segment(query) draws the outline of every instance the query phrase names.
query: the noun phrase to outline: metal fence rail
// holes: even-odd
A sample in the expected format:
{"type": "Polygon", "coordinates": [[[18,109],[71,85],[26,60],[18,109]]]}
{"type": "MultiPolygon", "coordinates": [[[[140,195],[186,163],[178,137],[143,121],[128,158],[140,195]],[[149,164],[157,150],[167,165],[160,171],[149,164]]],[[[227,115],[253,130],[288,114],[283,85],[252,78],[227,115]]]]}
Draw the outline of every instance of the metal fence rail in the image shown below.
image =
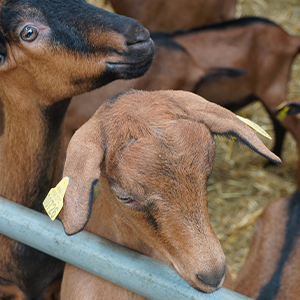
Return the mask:
{"type": "Polygon", "coordinates": [[[193,299],[208,300],[244,300],[251,299],[224,288],[211,294],[204,294],[196,291],[172,269],[167,265],[86,232],[81,232],[73,236],[67,236],[64,231],[62,225],[59,221],[52,222],[47,216],[22,206],[0,197],[0,233],[10,237],[39,250],[108,280],[133,291],[150,299],[157,300],[163,299],[166,300],[193,299]]]}

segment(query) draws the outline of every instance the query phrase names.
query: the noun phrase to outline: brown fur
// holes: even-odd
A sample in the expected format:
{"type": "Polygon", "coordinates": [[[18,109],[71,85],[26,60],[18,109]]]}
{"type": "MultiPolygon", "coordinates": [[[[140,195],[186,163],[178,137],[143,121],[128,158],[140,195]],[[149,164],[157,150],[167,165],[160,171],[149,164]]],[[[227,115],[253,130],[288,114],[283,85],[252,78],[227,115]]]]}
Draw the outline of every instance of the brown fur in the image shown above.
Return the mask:
{"type": "MultiPolygon", "coordinates": [[[[252,298],[257,299],[264,285],[268,283],[273,275],[278,265],[279,260],[281,256],[281,252],[286,242],[286,236],[289,234],[296,234],[298,233],[287,232],[287,223],[289,219],[289,207],[290,197],[286,197],[278,200],[270,204],[259,218],[255,226],[255,230],[249,253],[246,262],[240,272],[234,286],[236,291],[252,298]]],[[[280,300],[288,299],[293,300],[298,299],[300,290],[298,282],[300,262],[299,247],[300,240],[298,236],[290,254],[284,265],[280,278],[280,285],[277,295],[269,299],[280,300]]],[[[295,200],[300,201],[300,198],[295,200]]]]}
{"type": "MultiPolygon", "coordinates": [[[[214,141],[211,133],[228,134],[236,137],[256,151],[279,162],[280,160],[267,149],[248,126],[243,123],[232,113],[191,93],[179,91],[168,91],[146,92],[131,91],[120,95],[105,103],[86,124],[77,131],[72,139],[68,148],[64,174],[70,178],[70,183],[65,196],[63,209],[60,216],[67,234],[73,234],[83,229],[88,222],[85,230],[170,264],[190,285],[199,290],[211,292],[221,287],[225,276],[225,258],[219,242],[212,229],[208,218],[206,183],[212,169],[214,153],[214,141]],[[101,194],[91,207],[93,185],[100,176],[101,194]],[[130,200],[127,204],[125,199],[130,200]]],[[[111,283],[71,266],[67,266],[64,275],[62,290],[62,299],[145,299],[111,283]]]]}
{"type": "MultiPolygon", "coordinates": [[[[300,158],[300,123],[298,117],[291,115],[287,116],[280,124],[276,120],[277,106],[287,100],[287,88],[292,62],[299,50],[300,44],[299,37],[291,36],[278,26],[257,19],[245,26],[235,26],[217,30],[212,26],[208,26],[206,30],[194,30],[181,34],[175,33],[167,38],[179,43],[185,50],[166,48],[157,43],[157,53],[153,63],[149,70],[144,76],[129,83],[118,81],[91,93],[74,97],[66,117],[66,125],[68,138],[86,121],[90,118],[103,101],[117,93],[131,88],[149,90],[172,89],[186,90],[194,92],[209,100],[232,110],[238,109],[257,99],[261,101],[274,121],[276,126],[283,127],[292,133],[297,142],[299,156],[300,158]],[[215,68],[229,68],[242,71],[245,73],[237,77],[231,77],[227,75],[221,75],[214,77],[215,68]]],[[[277,142],[274,151],[279,157],[281,151],[280,136],[276,134],[277,142]]],[[[299,159],[296,180],[300,185],[300,161],[299,159]]],[[[248,21],[246,19],[242,19],[238,22],[248,21]]]]}
{"type": "Polygon", "coordinates": [[[231,19],[235,17],[236,9],[236,0],[191,0],[187,1],[181,0],[134,0],[109,0],[106,2],[110,2],[116,13],[134,18],[140,21],[143,26],[152,31],[171,31],[179,29],[187,29],[194,26],[215,22],[231,19]]]}
{"type": "MultiPolygon", "coordinates": [[[[33,209],[44,212],[42,202],[48,192],[61,178],[64,158],[63,143],[61,133],[62,121],[69,103],[69,98],[75,95],[100,86],[101,82],[95,83],[93,78],[101,78],[101,74],[108,68],[107,63],[114,62],[125,63],[128,69],[132,63],[144,63],[151,60],[153,55],[153,47],[146,30],[135,21],[125,18],[123,33],[112,31],[113,20],[109,28],[102,23],[98,24],[90,40],[86,39],[91,53],[83,53],[75,48],[77,44],[84,43],[78,33],[77,40],[72,51],[62,44],[58,45],[52,42],[51,27],[39,20],[41,13],[37,7],[29,7],[34,1],[23,1],[21,6],[15,0],[13,4],[8,0],[2,5],[1,20],[14,16],[10,23],[21,21],[9,10],[22,11],[22,21],[14,30],[5,32],[5,41],[1,45],[1,53],[3,60],[0,64],[0,96],[5,108],[5,130],[0,142],[0,195],[15,202],[33,209]],[[39,29],[39,34],[35,41],[27,42],[19,38],[20,30],[28,23],[39,29]],[[136,35],[145,36],[144,45],[134,45],[134,49],[126,43],[130,39],[136,35]],[[115,52],[104,52],[100,49],[107,44],[112,49],[117,48],[115,52]],[[144,50],[145,57],[133,57],[137,49],[144,50]]],[[[52,299],[58,297],[58,284],[52,283],[62,276],[64,264],[59,261],[9,238],[0,234],[0,294],[4,293],[8,297],[8,290],[14,289],[22,292],[23,296],[12,294],[18,299],[52,299]],[[54,288],[45,295],[47,286],[55,284],[54,288]]],[[[108,13],[88,5],[83,1],[77,1],[77,5],[81,5],[90,11],[94,10],[94,17],[108,13]]],[[[60,8],[65,10],[66,17],[73,6],[73,2],[63,1],[60,8]]],[[[110,81],[119,77],[130,76],[123,71],[125,75],[117,74],[110,77],[110,81]]],[[[5,26],[1,23],[1,38],[5,28],[14,28],[9,24],[5,26]]],[[[43,1],[43,5],[52,5],[50,1],[43,1]]],[[[83,24],[86,17],[82,12],[81,16],[83,24]]],[[[64,28],[66,34],[72,27],[72,26],[64,28]]],[[[88,22],[84,28],[88,30],[88,22]]]]}

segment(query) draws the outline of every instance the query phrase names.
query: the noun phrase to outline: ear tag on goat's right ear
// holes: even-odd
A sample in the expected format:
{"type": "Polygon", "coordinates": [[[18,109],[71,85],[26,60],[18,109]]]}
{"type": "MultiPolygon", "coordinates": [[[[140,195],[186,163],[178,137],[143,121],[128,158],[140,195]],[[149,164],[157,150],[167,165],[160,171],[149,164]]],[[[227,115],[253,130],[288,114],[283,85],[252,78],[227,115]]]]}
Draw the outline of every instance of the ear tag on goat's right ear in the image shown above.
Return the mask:
{"type": "Polygon", "coordinates": [[[246,124],[259,133],[269,139],[272,139],[270,135],[257,124],[254,122],[246,118],[244,118],[240,116],[236,115],[238,119],[246,124]]]}
{"type": "Polygon", "coordinates": [[[51,189],[43,202],[43,205],[47,213],[53,222],[61,210],[63,206],[63,200],[67,187],[69,183],[69,179],[68,177],[64,177],[57,185],[56,187],[51,189]]]}

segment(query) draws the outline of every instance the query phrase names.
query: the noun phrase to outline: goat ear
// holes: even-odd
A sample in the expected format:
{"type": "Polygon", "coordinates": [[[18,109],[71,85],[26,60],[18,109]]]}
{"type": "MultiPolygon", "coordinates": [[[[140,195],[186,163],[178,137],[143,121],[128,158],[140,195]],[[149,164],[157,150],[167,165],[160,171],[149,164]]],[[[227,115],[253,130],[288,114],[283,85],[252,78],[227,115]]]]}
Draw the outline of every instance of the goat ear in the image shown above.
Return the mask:
{"type": "Polygon", "coordinates": [[[299,114],[300,112],[300,102],[297,102],[292,101],[288,102],[285,102],[277,108],[276,115],[276,116],[279,120],[283,120],[286,116],[287,115],[292,115],[299,114]]]}
{"type": "Polygon", "coordinates": [[[261,155],[278,164],[282,161],[266,147],[256,135],[250,127],[238,119],[236,115],[230,111],[199,96],[190,93],[189,99],[179,97],[176,101],[189,116],[196,121],[204,123],[209,128],[212,133],[230,136],[237,138],[246,145],[261,155]]]}
{"type": "Polygon", "coordinates": [[[60,214],[60,218],[63,224],[65,231],[69,236],[83,230],[90,217],[94,194],[94,186],[99,180],[101,171],[100,166],[104,155],[103,136],[101,126],[96,118],[92,118],[77,131],[72,138],[69,144],[67,152],[63,175],[69,177],[69,184],[64,197],[63,209],[60,214]]]}

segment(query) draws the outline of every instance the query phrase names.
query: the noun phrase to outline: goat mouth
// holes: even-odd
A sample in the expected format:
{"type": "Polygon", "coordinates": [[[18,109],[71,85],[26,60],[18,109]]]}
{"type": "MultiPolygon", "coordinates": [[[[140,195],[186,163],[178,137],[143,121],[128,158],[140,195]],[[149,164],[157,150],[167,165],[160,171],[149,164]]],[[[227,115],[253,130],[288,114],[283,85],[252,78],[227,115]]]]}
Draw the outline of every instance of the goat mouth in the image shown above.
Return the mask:
{"type": "Polygon", "coordinates": [[[210,293],[214,292],[218,290],[222,287],[223,284],[225,279],[225,274],[223,277],[221,281],[213,284],[212,283],[208,283],[203,280],[196,274],[191,278],[189,278],[183,275],[176,267],[172,262],[169,262],[171,266],[180,276],[186,280],[189,285],[199,292],[206,293],[210,293]]]}
{"type": "Polygon", "coordinates": [[[122,54],[124,60],[120,61],[110,62],[106,62],[107,69],[117,75],[118,79],[127,79],[136,78],[141,76],[145,74],[145,73],[149,68],[151,64],[156,51],[155,45],[150,37],[147,41],[141,42],[128,46],[128,52],[122,54]]]}
{"type": "Polygon", "coordinates": [[[138,62],[132,62],[134,63],[126,62],[107,62],[106,65],[111,68],[124,68],[133,67],[137,67],[149,64],[151,64],[152,60],[151,58],[150,60],[138,62]]]}
{"type": "Polygon", "coordinates": [[[120,79],[130,79],[139,77],[145,74],[146,72],[149,68],[152,62],[152,57],[148,59],[138,62],[131,62],[133,63],[127,62],[108,62],[106,63],[107,69],[117,74],[119,80],[120,79]]]}
{"type": "Polygon", "coordinates": [[[221,288],[223,281],[215,285],[216,284],[209,284],[204,281],[197,276],[197,278],[201,286],[200,288],[194,285],[191,286],[198,291],[206,293],[211,293],[221,288]]]}

